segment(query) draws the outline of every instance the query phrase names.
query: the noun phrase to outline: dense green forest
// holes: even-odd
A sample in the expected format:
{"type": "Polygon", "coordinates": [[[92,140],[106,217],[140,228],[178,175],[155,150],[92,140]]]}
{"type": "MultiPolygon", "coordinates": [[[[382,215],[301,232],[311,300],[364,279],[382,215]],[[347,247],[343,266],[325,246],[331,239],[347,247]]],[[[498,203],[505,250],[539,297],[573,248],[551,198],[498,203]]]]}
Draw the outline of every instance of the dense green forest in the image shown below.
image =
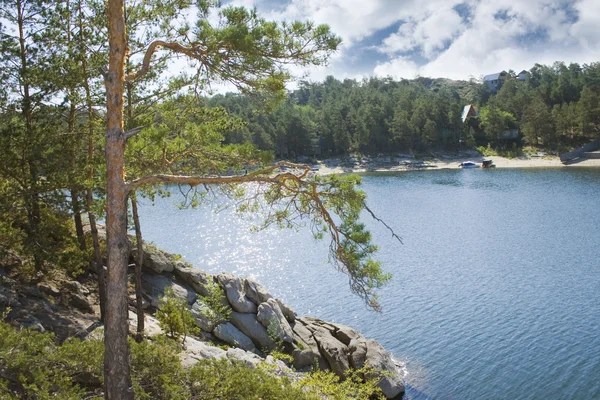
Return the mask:
{"type": "Polygon", "coordinates": [[[483,80],[459,81],[425,78],[397,81],[387,78],[366,78],[361,81],[349,80],[340,81],[331,76],[321,83],[301,82],[297,90],[292,91],[284,103],[272,112],[261,111],[258,102],[249,97],[236,94],[216,95],[208,101],[208,105],[224,107],[231,114],[241,117],[248,125],[226,134],[227,141],[234,144],[252,140],[260,149],[275,151],[280,157],[321,154],[325,156],[359,152],[368,153],[398,151],[454,150],[477,145],[501,147],[526,144],[556,150],[577,146],[600,135],[600,62],[582,66],[557,62],[550,66],[536,64],[529,70],[524,80],[519,80],[512,70],[502,77],[497,93],[483,80]],[[461,116],[464,106],[474,104],[480,115],[463,122],[461,116]],[[507,141],[501,140],[501,132],[517,128],[521,134],[518,140],[507,141]]]}

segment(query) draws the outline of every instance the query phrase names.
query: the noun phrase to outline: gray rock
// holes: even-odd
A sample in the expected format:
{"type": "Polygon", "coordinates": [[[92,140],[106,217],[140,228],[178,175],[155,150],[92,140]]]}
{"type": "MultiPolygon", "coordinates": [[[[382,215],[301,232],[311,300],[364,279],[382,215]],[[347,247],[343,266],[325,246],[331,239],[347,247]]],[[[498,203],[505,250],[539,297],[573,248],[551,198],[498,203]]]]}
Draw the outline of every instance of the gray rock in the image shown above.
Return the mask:
{"type": "Polygon", "coordinates": [[[366,378],[380,377],[380,379],[377,386],[381,388],[385,396],[389,399],[394,399],[404,394],[405,388],[402,377],[395,364],[390,354],[376,341],[370,338],[366,343],[367,347],[366,360],[369,366],[379,372],[383,371],[387,371],[388,373],[382,375],[377,373],[372,374],[366,378]]]}
{"type": "Polygon", "coordinates": [[[272,333],[285,342],[293,343],[294,339],[294,334],[292,329],[282,312],[276,300],[274,299],[269,299],[268,301],[261,304],[258,308],[257,319],[261,322],[268,332],[272,331],[272,333]]]}
{"type": "Polygon", "coordinates": [[[349,359],[351,367],[355,369],[359,369],[363,367],[365,363],[366,359],[367,349],[367,344],[366,339],[352,339],[348,346],[349,355],[349,359]]]}
{"type": "Polygon", "coordinates": [[[301,322],[297,322],[291,326],[293,326],[293,331],[297,338],[295,339],[298,341],[302,341],[304,345],[307,345],[312,348],[317,348],[317,343],[314,338],[311,331],[307,328],[301,322]]]}
{"type": "Polygon", "coordinates": [[[249,299],[245,296],[244,282],[242,279],[230,273],[223,273],[216,276],[219,282],[224,289],[228,300],[234,310],[243,313],[257,313],[257,306],[249,299]]]}
{"type": "Polygon", "coordinates": [[[265,360],[253,353],[245,351],[240,348],[231,348],[226,351],[227,358],[241,361],[245,363],[249,368],[254,368],[265,360]]]}
{"type": "Polygon", "coordinates": [[[350,365],[347,353],[348,353],[347,347],[341,342],[331,335],[330,331],[322,327],[316,325],[312,325],[307,328],[312,331],[314,337],[318,344],[320,352],[328,362],[333,372],[341,378],[345,378],[345,371],[349,369],[350,365]]]}
{"type": "Polygon", "coordinates": [[[347,346],[349,345],[351,341],[355,339],[357,340],[364,339],[363,335],[354,329],[350,327],[343,325],[339,324],[335,324],[336,329],[335,334],[336,338],[347,346]]]}
{"type": "Polygon", "coordinates": [[[89,301],[84,295],[77,293],[73,293],[71,296],[70,302],[73,306],[81,311],[88,313],[92,313],[95,311],[94,310],[89,301]]]}
{"type": "Polygon", "coordinates": [[[21,327],[29,329],[35,330],[41,333],[45,333],[47,331],[46,330],[43,326],[39,320],[31,315],[27,315],[25,318],[17,320],[16,322],[18,322],[21,327]]]}
{"type": "Polygon", "coordinates": [[[79,282],[75,281],[68,281],[63,284],[64,288],[73,293],[76,293],[86,295],[90,293],[88,289],[79,282]]]}
{"type": "Polygon", "coordinates": [[[297,348],[293,350],[292,355],[294,359],[293,364],[294,368],[300,369],[314,365],[315,360],[319,361],[319,354],[310,349],[301,350],[297,348]]]}
{"type": "Polygon", "coordinates": [[[258,353],[258,350],[250,338],[243,333],[230,322],[220,323],[213,331],[213,334],[218,338],[231,345],[251,352],[258,353]]]}
{"type": "Polygon", "coordinates": [[[269,294],[263,285],[251,278],[247,278],[244,282],[245,291],[248,298],[258,306],[262,303],[272,298],[273,296],[269,294]]]}
{"type": "Polygon", "coordinates": [[[259,322],[255,314],[251,314],[239,313],[235,311],[231,313],[231,323],[246,335],[251,338],[255,345],[262,351],[267,351],[275,349],[277,346],[273,340],[269,335],[266,328],[259,322]]]}
{"type": "Polygon", "coordinates": [[[55,297],[59,296],[61,292],[60,291],[54,284],[50,283],[42,283],[38,285],[39,290],[43,293],[47,295],[55,297]]]}
{"type": "MultiPolygon", "coordinates": [[[[171,272],[174,270],[174,263],[171,255],[159,249],[152,246],[144,246],[143,267],[151,270],[156,273],[171,272]]],[[[135,249],[132,253],[135,257],[137,252],[135,249]]]]}
{"type": "Polygon", "coordinates": [[[277,299],[276,300],[283,314],[287,320],[287,321],[291,323],[295,322],[296,318],[296,313],[289,305],[285,304],[281,301],[281,300],[277,299]]]}
{"type": "Polygon", "coordinates": [[[211,332],[214,328],[214,318],[212,318],[214,314],[212,310],[206,304],[201,301],[196,301],[192,306],[191,311],[195,321],[196,325],[201,329],[206,332],[211,332]]]}
{"type": "Polygon", "coordinates": [[[227,357],[226,351],[222,349],[197,340],[193,338],[187,337],[184,344],[186,350],[181,353],[182,365],[185,367],[189,367],[204,359],[221,359],[227,357]]]}
{"type": "Polygon", "coordinates": [[[291,355],[294,356],[294,366],[297,368],[302,368],[308,366],[306,363],[310,361],[310,365],[312,366],[316,358],[319,369],[324,370],[331,370],[330,366],[326,359],[321,355],[317,343],[312,334],[303,324],[298,321],[291,325],[294,333],[294,340],[296,347],[291,355]]]}
{"type": "Polygon", "coordinates": [[[208,292],[205,286],[213,282],[213,276],[204,271],[194,267],[191,265],[182,261],[179,261],[174,264],[174,270],[176,275],[180,277],[180,279],[189,285],[199,294],[203,296],[207,296],[208,292]]]}
{"type": "Polygon", "coordinates": [[[186,285],[177,283],[165,276],[148,273],[142,273],[142,287],[143,291],[148,297],[152,306],[157,308],[160,302],[159,298],[164,295],[165,288],[169,286],[172,287],[175,296],[185,299],[190,306],[196,301],[197,297],[195,291],[186,285]]]}

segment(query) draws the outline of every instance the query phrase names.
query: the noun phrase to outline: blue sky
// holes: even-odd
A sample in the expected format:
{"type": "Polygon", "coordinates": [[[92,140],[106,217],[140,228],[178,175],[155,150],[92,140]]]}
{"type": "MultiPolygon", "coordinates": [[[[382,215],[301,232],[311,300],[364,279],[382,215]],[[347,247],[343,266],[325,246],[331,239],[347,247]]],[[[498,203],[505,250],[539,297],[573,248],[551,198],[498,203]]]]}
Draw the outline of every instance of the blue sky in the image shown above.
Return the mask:
{"type": "Polygon", "coordinates": [[[483,75],[510,69],[517,71],[531,68],[534,63],[550,64],[556,61],[587,63],[600,61],[600,0],[561,1],[557,0],[240,0],[231,0],[231,4],[257,8],[262,16],[277,20],[309,20],[330,25],[334,31],[343,38],[343,45],[327,67],[294,71],[310,80],[321,80],[329,74],[341,79],[376,75],[410,79],[417,76],[444,77],[455,79],[479,78],[483,75]]]}

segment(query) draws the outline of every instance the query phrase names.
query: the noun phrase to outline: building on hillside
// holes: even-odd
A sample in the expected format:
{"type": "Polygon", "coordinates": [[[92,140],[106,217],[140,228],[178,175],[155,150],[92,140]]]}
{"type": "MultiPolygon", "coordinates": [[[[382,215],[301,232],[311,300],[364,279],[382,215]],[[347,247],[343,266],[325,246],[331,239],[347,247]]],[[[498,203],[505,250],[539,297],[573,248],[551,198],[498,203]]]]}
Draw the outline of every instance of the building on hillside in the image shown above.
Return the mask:
{"type": "Polygon", "coordinates": [[[490,89],[492,93],[496,93],[500,88],[502,84],[501,79],[507,76],[507,72],[506,71],[502,71],[502,72],[492,74],[484,76],[483,79],[490,89]]]}
{"type": "Polygon", "coordinates": [[[462,122],[465,123],[469,118],[473,117],[478,116],[479,113],[476,110],[474,106],[470,104],[471,105],[468,105],[464,106],[461,117],[462,122]]]}
{"type": "Polygon", "coordinates": [[[529,73],[528,71],[524,70],[517,75],[516,79],[520,81],[525,81],[529,73]]]}

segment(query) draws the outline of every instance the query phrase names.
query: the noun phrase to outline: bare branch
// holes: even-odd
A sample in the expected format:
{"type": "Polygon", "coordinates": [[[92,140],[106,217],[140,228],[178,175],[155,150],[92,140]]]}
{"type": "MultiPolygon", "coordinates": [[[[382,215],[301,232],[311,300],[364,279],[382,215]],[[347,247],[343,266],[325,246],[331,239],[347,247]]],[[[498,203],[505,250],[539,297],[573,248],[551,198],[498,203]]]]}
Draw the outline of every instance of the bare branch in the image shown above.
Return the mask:
{"type": "Polygon", "coordinates": [[[157,50],[160,47],[171,50],[178,53],[186,55],[193,59],[198,59],[207,54],[204,49],[197,47],[187,47],[175,42],[168,42],[160,40],[155,40],[148,46],[141,65],[138,71],[132,74],[127,75],[125,79],[127,83],[133,81],[148,73],[150,67],[150,63],[153,55],[157,50]]]}
{"type": "Polygon", "coordinates": [[[364,209],[370,214],[372,218],[384,225],[391,233],[393,238],[397,239],[402,245],[403,243],[402,238],[396,234],[394,230],[384,221],[375,215],[373,211],[365,204],[364,205],[364,209]]]}
{"type": "Polygon", "coordinates": [[[143,129],[144,129],[144,126],[140,126],[125,132],[124,134],[125,140],[127,140],[132,137],[136,135],[143,129]]]}

